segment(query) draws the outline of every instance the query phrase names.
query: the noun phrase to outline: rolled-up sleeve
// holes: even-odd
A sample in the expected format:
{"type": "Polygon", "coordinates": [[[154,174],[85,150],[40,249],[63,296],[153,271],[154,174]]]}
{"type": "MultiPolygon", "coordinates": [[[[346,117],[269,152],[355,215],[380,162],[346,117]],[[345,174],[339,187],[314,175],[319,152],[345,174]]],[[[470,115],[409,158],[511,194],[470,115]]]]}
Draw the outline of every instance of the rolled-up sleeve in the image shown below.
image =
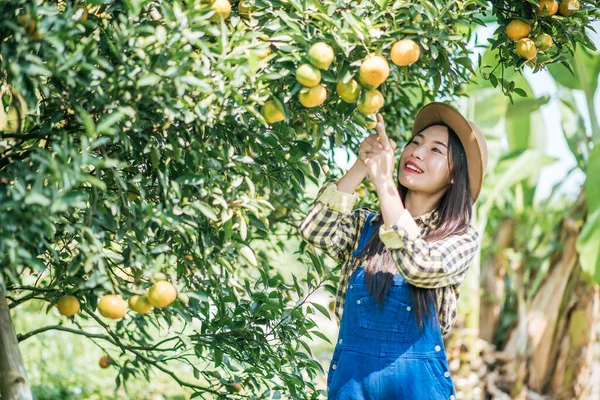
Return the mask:
{"type": "Polygon", "coordinates": [[[327,181],[319,191],[314,203],[299,227],[300,236],[308,243],[322,250],[328,255],[337,261],[343,261],[348,257],[356,246],[361,227],[368,213],[368,209],[359,209],[353,210],[357,197],[355,193],[349,194],[339,191],[335,181],[327,181]]]}
{"type": "Polygon", "coordinates": [[[399,273],[409,282],[415,286],[432,289],[453,285],[461,284],[478,250],[479,245],[478,240],[480,234],[470,225],[463,234],[453,235],[435,242],[427,242],[421,236],[420,231],[409,211],[405,210],[397,222],[393,224],[391,229],[387,229],[382,225],[379,232],[381,240],[389,251],[397,266],[399,273]]]}

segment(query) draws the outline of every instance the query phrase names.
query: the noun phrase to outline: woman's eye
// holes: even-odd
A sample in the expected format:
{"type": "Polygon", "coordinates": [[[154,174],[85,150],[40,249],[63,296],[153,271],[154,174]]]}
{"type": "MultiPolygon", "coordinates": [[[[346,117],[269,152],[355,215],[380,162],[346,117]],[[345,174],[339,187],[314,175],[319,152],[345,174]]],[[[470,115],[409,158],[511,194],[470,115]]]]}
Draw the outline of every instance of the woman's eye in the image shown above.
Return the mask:
{"type": "Polygon", "coordinates": [[[411,144],[418,145],[419,145],[419,142],[415,140],[414,139],[411,143],[411,144]]]}
{"type": "Polygon", "coordinates": [[[433,151],[435,151],[441,154],[441,151],[437,148],[433,148],[433,151]]]}

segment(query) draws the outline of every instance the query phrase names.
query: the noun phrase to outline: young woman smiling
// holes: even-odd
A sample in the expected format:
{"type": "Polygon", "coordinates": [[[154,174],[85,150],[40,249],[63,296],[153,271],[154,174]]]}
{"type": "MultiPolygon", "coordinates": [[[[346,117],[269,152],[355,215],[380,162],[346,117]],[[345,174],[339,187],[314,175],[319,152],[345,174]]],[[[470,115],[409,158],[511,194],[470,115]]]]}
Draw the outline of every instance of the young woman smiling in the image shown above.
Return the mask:
{"type": "Polygon", "coordinates": [[[471,224],[472,206],[479,194],[487,161],[487,149],[485,139],[478,127],[447,104],[435,102],[424,106],[416,116],[411,139],[401,152],[396,182],[394,176],[396,144],[387,138],[382,116],[378,115],[377,134],[369,136],[361,143],[357,161],[340,180],[325,182],[300,227],[300,233],[305,240],[342,264],[335,309],[340,328],[327,379],[329,399],[380,399],[384,400],[405,399],[455,399],[455,392],[445,355],[443,336],[448,333],[456,319],[459,288],[478,249],[478,234],[471,224]],[[375,185],[381,211],[374,212],[366,208],[353,209],[357,197],[354,191],[366,176],[375,185]]]}

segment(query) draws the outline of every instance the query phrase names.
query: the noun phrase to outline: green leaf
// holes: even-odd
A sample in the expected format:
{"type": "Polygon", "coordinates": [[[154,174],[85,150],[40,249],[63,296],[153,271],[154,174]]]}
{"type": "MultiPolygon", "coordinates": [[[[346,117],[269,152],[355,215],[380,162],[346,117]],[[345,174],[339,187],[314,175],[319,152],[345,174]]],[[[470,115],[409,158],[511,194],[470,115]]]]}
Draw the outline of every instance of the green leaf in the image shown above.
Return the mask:
{"type": "Polygon", "coordinates": [[[577,251],[579,255],[579,261],[585,274],[594,280],[598,284],[600,284],[600,209],[596,209],[592,214],[588,216],[587,220],[582,228],[577,241],[577,251]]]}
{"type": "Polygon", "coordinates": [[[322,305],[315,302],[310,302],[310,304],[314,306],[319,312],[329,319],[331,318],[331,316],[328,310],[323,306],[322,305]]]}
{"type": "Polygon", "coordinates": [[[588,171],[585,184],[585,195],[586,203],[589,209],[590,214],[594,213],[600,209],[600,140],[595,142],[594,146],[589,155],[588,162],[588,171]]]}
{"type": "Polygon", "coordinates": [[[205,216],[211,220],[216,222],[218,219],[217,215],[214,211],[211,206],[210,206],[204,202],[200,201],[199,200],[196,204],[198,208],[205,216]]]}
{"type": "Polygon", "coordinates": [[[222,364],[223,358],[223,353],[219,348],[215,348],[214,351],[214,367],[217,368],[222,364]]]}
{"type": "Polygon", "coordinates": [[[318,331],[311,331],[310,333],[315,335],[320,338],[329,343],[332,343],[330,339],[325,335],[322,333],[318,331]]]}
{"type": "Polygon", "coordinates": [[[49,206],[51,204],[51,200],[49,199],[45,196],[40,193],[36,192],[31,192],[25,197],[24,204],[28,205],[32,205],[34,204],[39,205],[45,207],[49,206]]]}
{"type": "Polygon", "coordinates": [[[98,134],[109,133],[111,128],[125,116],[122,112],[116,111],[106,116],[99,122],[97,126],[97,130],[98,134]]]}
{"type": "Polygon", "coordinates": [[[154,74],[149,74],[137,80],[137,85],[138,87],[151,86],[155,85],[159,82],[161,78],[158,75],[154,74]]]}

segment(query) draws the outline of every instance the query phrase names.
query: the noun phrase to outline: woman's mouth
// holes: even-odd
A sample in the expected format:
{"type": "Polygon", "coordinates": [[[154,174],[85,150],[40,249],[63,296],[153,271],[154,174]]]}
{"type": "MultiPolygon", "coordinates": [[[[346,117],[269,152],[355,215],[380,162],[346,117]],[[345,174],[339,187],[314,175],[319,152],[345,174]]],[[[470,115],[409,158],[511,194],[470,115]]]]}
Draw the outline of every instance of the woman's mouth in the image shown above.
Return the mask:
{"type": "Polygon", "coordinates": [[[410,173],[420,174],[424,172],[414,163],[409,161],[409,162],[406,163],[404,167],[404,170],[410,173]]]}

